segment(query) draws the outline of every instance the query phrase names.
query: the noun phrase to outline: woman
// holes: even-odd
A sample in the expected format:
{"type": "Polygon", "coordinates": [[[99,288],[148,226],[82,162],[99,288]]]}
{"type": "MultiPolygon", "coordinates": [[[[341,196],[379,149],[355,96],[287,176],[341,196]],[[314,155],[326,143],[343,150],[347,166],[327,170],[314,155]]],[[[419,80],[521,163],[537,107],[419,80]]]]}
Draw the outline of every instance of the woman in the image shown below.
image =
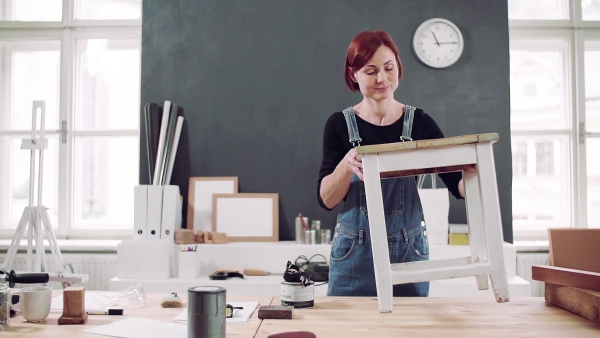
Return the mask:
{"type": "MultiPolygon", "coordinates": [[[[326,122],[323,140],[323,158],[318,182],[319,202],[326,210],[331,210],[343,200],[344,205],[338,217],[332,242],[328,296],[377,296],[376,290],[361,160],[356,155],[355,146],[398,142],[402,140],[411,140],[443,138],[443,134],[433,119],[422,110],[403,104],[393,97],[402,77],[403,71],[397,47],[385,31],[367,31],[359,34],[352,40],[347,52],[344,74],[346,85],[353,91],[360,91],[364,97],[361,102],[340,112],[333,113],[326,122]]],[[[428,260],[429,249],[422,209],[414,177],[382,179],[382,186],[389,250],[392,263],[428,260]]],[[[428,296],[429,282],[394,285],[394,296],[428,296]]],[[[439,175],[455,197],[460,198],[464,195],[461,172],[456,172],[439,175]]]]}

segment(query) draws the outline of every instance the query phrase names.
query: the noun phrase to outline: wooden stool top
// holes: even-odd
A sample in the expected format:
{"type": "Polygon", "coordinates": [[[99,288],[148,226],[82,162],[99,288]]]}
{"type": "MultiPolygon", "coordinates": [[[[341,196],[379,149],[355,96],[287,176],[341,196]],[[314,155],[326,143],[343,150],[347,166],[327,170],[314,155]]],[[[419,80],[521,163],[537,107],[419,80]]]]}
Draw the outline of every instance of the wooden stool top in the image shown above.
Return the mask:
{"type": "Polygon", "coordinates": [[[368,154],[397,151],[402,150],[409,150],[431,148],[435,148],[484,142],[493,142],[499,139],[498,133],[485,133],[483,134],[475,134],[452,137],[436,139],[421,140],[415,141],[390,143],[364,146],[360,146],[356,148],[356,154],[368,154]]]}

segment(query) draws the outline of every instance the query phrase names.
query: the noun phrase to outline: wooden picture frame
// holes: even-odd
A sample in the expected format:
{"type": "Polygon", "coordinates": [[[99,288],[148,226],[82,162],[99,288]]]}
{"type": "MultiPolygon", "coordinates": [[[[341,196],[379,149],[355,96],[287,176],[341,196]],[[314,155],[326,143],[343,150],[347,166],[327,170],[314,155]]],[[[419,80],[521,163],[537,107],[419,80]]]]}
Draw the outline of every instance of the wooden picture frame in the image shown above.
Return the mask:
{"type": "Polygon", "coordinates": [[[279,230],[278,193],[241,193],[237,194],[213,194],[213,221],[212,232],[227,233],[227,242],[252,242],[256,241],[265,242],[274,242],[279,241],[279,230]]]}
{"type": "Polygon", "coordinates": [[[227,177],[189,177],[189,184],[187,220],[186,228],[194,230],[194,234],[198,231],[212,231],[213,194],[220,193],[234,194],[238,192],[238,177],[232,176],[227,177]]]}

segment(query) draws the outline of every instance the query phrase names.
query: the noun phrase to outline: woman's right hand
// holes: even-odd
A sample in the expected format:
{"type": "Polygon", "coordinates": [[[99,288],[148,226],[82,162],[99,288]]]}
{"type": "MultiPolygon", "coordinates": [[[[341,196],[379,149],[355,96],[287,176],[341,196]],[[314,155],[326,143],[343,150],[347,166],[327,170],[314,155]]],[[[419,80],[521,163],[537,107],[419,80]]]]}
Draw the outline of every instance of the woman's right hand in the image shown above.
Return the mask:
{"type": "Polygon", "coordinates": [[[341,202],[348,192],[353,175],[356,174],[359,179],[363,180],[361,155],[357,154],[354,148],[347,152],[347,153],[338,164],[332,173],[324,177],[321,183],[320,194],[324,204],[332,210],[337,204],[341,202]]]}
{"type": "Polygon", "coordinates": [[[360,180],[364,180],[362,165],[362,160],[361,155],[356,153],[356,149],[352,147],[345,156],[340,163],[342,165],[348,170],[352,172],[357,175],[360,180]]]}

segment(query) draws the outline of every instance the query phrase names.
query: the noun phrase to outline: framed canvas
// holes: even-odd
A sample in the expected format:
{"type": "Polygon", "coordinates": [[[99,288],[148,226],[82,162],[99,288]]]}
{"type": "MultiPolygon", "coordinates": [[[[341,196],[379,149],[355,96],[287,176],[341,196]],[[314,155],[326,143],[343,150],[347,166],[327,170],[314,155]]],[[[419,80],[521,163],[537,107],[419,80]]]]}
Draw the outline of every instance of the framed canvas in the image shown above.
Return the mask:
{"type": "Polygon", "coordinates": [[[194,230],[195,233],[200,230],[205,231],[212,231],[213,194],[221,193],[230,194],[238,193],[238,177],[190,177],[189,182],[188,208],[187,215],[188,215],[186,228],[194,230]]]}
{"type": "Polygon", "coordinates": [[[262,241],[261,242],[279,241],[279,234],[278,193],[241,193],[237,194],[213,194],[213,215],[212,232],[226,233],[228,242],[262,241]]]}

